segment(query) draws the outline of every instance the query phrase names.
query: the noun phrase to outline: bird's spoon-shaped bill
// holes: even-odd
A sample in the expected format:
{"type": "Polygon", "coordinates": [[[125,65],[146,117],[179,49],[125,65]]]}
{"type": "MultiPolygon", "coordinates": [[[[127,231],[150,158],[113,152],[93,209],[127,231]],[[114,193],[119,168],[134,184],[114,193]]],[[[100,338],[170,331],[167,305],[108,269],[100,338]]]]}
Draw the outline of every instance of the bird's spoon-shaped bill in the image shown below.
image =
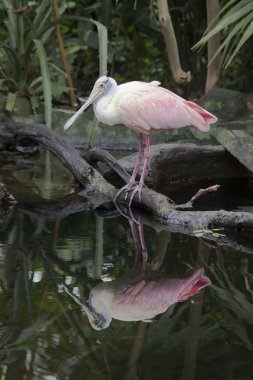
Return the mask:
{"type": "Polygon", "coordinates": [[[66,285],[62,284],[60,285],[60,289],[65,291],[70,297],[74,299],[74,300],[81,308],[82,312],[86,314],[92,326],[95,325],[96,325],[97,317],[96,313],[92,312],[87,306],[83,304],[79,298],[74,293],[70,292],[66,285]]]}
{"type": "Polygon", "coordinates": [[[101,93],[101,89],[98,88],[94,86],[94,87],[90,95],[86,101],[78,111],[65,123],[64,128],[65,131],[69,129],[72,125],[79,117],[84,110],[88,108],[97,98],[101,93]]]}

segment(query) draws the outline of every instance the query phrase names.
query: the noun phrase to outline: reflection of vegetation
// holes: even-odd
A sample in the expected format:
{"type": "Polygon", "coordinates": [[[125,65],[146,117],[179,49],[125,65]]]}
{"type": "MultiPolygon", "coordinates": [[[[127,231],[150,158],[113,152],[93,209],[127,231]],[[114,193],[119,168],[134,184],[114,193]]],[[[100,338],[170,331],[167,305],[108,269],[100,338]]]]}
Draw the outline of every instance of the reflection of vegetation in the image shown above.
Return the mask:
{"type": "MultiPolygon", "coordinates": [[[[0,225],[1,240],[6,243],[0,253],[0,273],[1,279],[0,316],[0,350],[1,364],[7,367],[4,379],[12,380],[52,375],[58,378],[75,380],[96,378],[101,379],[115,378],[122,379],[127,367],[129,380],[134,362],[133,352],[137,354],[139,338],[143,340],[136,365],[138,379],[149,379],[155,373],[158,380],[166,377],[182,378],[184,358],[188,342],[193,341],[193,329],[189,329],[191,318],[190,307],[195,306],[199,308],[200,299],[195,299],[172,307],[155,321],[144,326],[145,330],[137,323],[127,323],[114,320],[110,328],[99,333],[93,330],[77,305],[58,291],[58,285],[63,281],[78,289],[83,300],[87,300],[90,289],[98,282],[89,276],[95,268],[95,256],[96,244],[101,243],[102,231],[104,236],[102,274],[114,278],[128,270],[134,263],[134,245],[127,222],[119,219],[103,220],[103,229],[100,220],[96,221],[99,226],[97,232],[94,218],[86,214],[72,215],[65,220],[39,223],[18,211],[13,210],[9,215],[9,222],[5,229],[0,225]]],[[[251,261],[241,254],[214,252],[211,247],[209,256],[210,276],[213,282],[212,289],[205,291],[198,329],[198,346],[195,379],[217,378],[230,379],[235,375],[241,380],[240,370],[250,374],[252,370],[252,341],[251,337],[252,323],[252,279],[247,273],[251,271],[251,261]],[[247,284],[240,273],[240,266],[247,277],[247,284]]],[[[156,235],[150,227],[145,229],[146,240],[150,253],[150,262],[155,256],[157,247],[163,237],[169,245],[160,270],[170,273],[185,272],[186,267],[195,267],[198,239],[170,233],[170,239],[162,234],[156,235]]],[[[202,264],[200,255],[204,255],[207,247],[203,244],[197,261],[202,264]]],[[[158,262],[153,259],[153,265],[158,262]]]]}
{"type": "Polygon", "coordinates": [[[250,333],[249,326],[252,330],[253,322],[252,317],[253,313],[252,294],[252,290],[249,283],[244,281],[245,275],[248,280],[247,273],[238,272],[238,268],[225,269],[225,264],[222,255],[219,255],[215,265],[211,265],[211,270],[218,284],[212,286],[215,296],[218,300],[223,310],[223,319],[221,322],[225,331],[232,331],[237,337],[241,344],[253,351],[253,340],[250,333]],[[240,288],[238,288],[234,285],[229,272],[237,272],[233,274],[240,280],[240,288]]]}

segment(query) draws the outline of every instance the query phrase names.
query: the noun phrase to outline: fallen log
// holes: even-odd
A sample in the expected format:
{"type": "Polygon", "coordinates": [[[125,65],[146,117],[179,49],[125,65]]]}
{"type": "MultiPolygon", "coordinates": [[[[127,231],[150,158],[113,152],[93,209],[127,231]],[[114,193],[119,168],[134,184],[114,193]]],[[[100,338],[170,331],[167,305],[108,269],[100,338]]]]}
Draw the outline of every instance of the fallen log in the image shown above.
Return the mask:
{"type": "MultiPolygon", "coordinates": [[[[23,145],[30,143],[41,146],[49,151],[58,158],[63,165],[70,171],[83,188],[79,195],[89,199],[89,208],[94,209],[108,201],[112,201],[118,190],[112,185],[104,179],[102,175],[82,158],[79,152],[72,147],[66,140],[45,126],[37,124],[35,125],[0,123],[0,149],[14,149],[16,145],[23,145]]],[[[184,226],[189,230],[193,230],[197,228],[203,227],[207,228],[211,226],[228,227],[253,227],[253,213],[247,212],[235,212],[222,210],[214,211],[187,211],[177,210],[174,203],[165,196],[151,189],[145,187],[143,189],[141,202],[136,195],[132,206],[144,209],[150,213],[163,224],[174,226],[184,226]]],[[[119,200],[123,203],[127,203],[123,193],[119,200]]]]}

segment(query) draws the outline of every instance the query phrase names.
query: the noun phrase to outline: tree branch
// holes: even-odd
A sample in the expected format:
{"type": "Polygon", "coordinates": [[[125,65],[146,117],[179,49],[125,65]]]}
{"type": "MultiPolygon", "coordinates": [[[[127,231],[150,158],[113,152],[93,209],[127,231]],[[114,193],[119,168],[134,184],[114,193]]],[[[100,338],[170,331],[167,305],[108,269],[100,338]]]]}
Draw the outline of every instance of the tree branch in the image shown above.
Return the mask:
{"type": "Polygon", "coordinates": [[[162,33],[164,37],[170,66],[175,82],[179,85],[185,85],[191,81],[191,75],[190,71],[187,72],[183,71],[181,67],[177,43],[172,22],[169,11],[167,0],[158,0],[157,3],[158,8],[159,20],[161,28],[162,33]]]}
{"type": "MultiPolygon", "coordinates": [[[[78,195],[88,198],[90,203],[89,208],[93,209],[106,202],[113,200],[118,190],[104,179],[98,171],[91,167],[71,145],[60,136],[45,126],[43,125],[32,125],[0,123],[0,149],[15,149],[15,145],[21,145],[29,142],[35,144],[39,144],[57,157],[60,161],[74,176],[84,189],[78,195]]],[[[253,227],[253,213],[245,212],[230,212],[222,210],[216,211],[180,211],[176,209],[174,204],[165,196],[144,186],[142,193],[142,200],[140,201],[137,194],[134,198],[133,206],[145,209],[162,223],[171,226],[184,226],[188,231],[203,227],[208,228],[209,226],[230,227],[253,227]]],[[[125,199],[125,194],[123,193],[119,200],[123,205],[128,203],[125,199]]]]}

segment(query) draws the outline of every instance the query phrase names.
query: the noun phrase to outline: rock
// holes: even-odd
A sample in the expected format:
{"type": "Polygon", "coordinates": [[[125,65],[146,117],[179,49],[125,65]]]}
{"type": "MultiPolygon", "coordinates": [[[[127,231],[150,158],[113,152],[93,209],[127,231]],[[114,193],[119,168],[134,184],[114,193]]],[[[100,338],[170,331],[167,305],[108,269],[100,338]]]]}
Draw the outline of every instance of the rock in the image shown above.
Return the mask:
{"type": "Polygon", "coordinates": [[[248,109],[246,100],[244,95],[237,91],[226,89],[220,88],[216,88],[211,90],[200,99],[200,105],[215,115],[221,120],[225,120],[227,121],[244,118],[248,116],[248,109]]]}
{"type": "MultiPolygon", "coordinates": [[[[194,143],[185,143],[181,142],[177,143],[161,144],[152,146],[152,156],[146,181],[146,184],[155,190],[160,189],[170,189],[170,191],[174,191],[198,182],[208,180],[218,180],[226,178],[249,178],[250,172],[232,156],[220,145],[202,145],[194,143]]],[[[135,153],[128,156],[121,158],[118,162],[121,166],[131,174],[137,159],[137,154],[135,153]]],[[[102,172],[106,179],[114,183],[117,187],[117,177],[113,178],[114,174],[113,170],[106,168],[104,171],[101,167],[102,172]]]]}

